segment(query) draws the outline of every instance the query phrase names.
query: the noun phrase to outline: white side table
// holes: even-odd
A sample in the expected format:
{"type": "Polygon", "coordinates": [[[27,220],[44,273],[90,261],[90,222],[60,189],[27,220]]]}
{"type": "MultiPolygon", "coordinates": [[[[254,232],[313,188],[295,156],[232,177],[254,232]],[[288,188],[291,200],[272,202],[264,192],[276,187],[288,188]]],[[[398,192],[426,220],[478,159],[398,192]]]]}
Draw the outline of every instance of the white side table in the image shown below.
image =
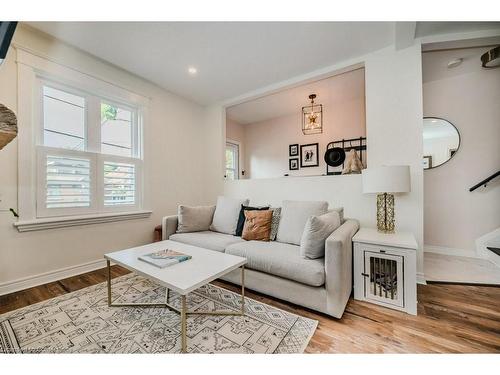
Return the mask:
{"type": "Polygon", "coordinates": [[[409,313],[413,315],[417,315],[416,251],[418,247],[415,237],[409,232],[397,232],[393,234],[380,233],[376,229],[368,228],[361,228],[353,238],[354,246],[354,299],[370,302],[409,313]]]}

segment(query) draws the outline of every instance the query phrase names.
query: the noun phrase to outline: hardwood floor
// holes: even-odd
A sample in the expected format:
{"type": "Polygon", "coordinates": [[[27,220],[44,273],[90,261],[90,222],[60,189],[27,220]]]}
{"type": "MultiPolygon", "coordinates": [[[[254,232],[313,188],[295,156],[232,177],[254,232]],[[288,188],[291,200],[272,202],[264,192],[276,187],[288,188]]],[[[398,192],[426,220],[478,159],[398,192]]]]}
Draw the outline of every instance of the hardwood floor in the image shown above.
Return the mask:
{"type": "MultiPolygon", "coordinates": [[[[318,327],[306,350],[307,353],[474,353],[479,352],[500,353],[500,288],[494,287],[432,284],[434,285],[418,285],[418,316],[413,316],[367,303],[350,300],[342,319],[338,320],[295,305],[273,299],[258,293],[247,291],[248,297],[300,315],[319,320],[318,327]]],[[[95,271],[0,297],[0,314],[102,282],[106,281],[105,268],[95,271]]],[[[123,275],[129,272],[118,266],[112,266],[112,278],[123,275]]],[[[239,287],[218,280],[215,284],[238,292],[239,287]]]]}

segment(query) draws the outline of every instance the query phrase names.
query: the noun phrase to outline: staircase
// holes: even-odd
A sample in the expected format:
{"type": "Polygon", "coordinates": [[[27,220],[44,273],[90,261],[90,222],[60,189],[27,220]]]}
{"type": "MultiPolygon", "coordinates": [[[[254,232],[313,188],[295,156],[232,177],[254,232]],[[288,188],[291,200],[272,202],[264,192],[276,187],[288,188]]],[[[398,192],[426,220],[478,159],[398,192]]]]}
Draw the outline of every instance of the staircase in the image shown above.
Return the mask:
{"type": "Polygon", "coordinates": [[[500,228],[497,229],[481,237],[476,240],[476,248],[477,256],[484,259],[488,260],[495,264],[496,266],[500,267],[500,228]]]}
{"type": "MultiPolygon", "coordinates": [[[[500,267],[500,228],[497,229],[481,237],[476,240],[476,252],[478,257],[488,260],[495,264],[498,267],[500,267]]],[[[499,170],[475,185],[470,188],[469,191],[472,192],[478,189],[482,186],[485,187],[493,180],[500,176],[500,170],[499,170]]],[[[495,201],[494,204],[498,204],[495,201]]]]}
{"type": "Polygon", "coordinates": [[[491,246],[487,246],[487,249],[494,252],[496,254],[500,256],[500,248],[498,244],[496,247],[491,246]]]}

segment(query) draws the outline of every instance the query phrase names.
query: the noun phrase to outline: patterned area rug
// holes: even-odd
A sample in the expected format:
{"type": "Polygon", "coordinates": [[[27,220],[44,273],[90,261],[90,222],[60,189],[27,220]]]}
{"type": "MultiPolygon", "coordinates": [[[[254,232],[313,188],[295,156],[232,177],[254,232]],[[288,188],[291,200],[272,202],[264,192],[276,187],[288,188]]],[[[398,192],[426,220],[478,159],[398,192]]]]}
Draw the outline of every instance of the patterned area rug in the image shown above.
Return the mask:
{"type": "MultiPolygon", "coordinates": [[[[0,352],[12,353],[180,353],[180,317],[178,313],[162,307],[149,308],[133,307],[107,307],[107,283],[100,284],[0,315],[0,352]]],[[[190,315],[187,320],[188,353],[303,353],[317,326],[317,321],[299,316],[251,299],[245,298],[245,316],[190,315]]],[[[129,274],[113,280],[113,300],[123,303],[165,302],[165,288],[134,274],[129,274]]],[[[215,310],[239,310],[241,296],[222,288],[209,284],[189,294],[187,300],[188,310],[200,311],[215,310]]],[[[179,308],[180,296],[171,291],[169,302],[179,308]]]]}

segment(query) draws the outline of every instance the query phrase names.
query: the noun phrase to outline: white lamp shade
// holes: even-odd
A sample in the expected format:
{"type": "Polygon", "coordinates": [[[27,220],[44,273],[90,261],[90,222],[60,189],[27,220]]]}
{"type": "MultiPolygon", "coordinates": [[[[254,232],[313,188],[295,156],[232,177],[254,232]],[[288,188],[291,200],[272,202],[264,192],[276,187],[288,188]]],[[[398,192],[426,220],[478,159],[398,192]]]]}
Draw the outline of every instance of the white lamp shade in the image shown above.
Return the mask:
{"type": "Polygon", "coordinates": [[[397,193],[410,192],[410,171],[409,166],[383,166],[381,167],[370,168],[362,170],[362,175],[363,193],[397,193]]]}

